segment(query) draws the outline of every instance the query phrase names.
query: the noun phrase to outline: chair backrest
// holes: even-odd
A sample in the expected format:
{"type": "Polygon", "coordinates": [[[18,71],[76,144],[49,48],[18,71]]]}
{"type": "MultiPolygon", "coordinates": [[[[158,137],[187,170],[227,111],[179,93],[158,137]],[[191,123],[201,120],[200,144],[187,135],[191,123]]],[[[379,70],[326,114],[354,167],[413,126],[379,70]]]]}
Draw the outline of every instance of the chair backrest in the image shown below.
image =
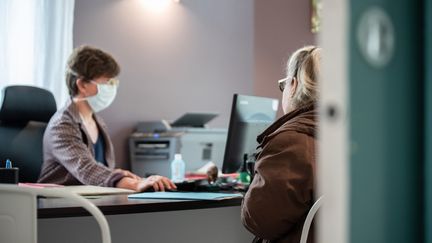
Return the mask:
{"type": "Polygon", "coordinates": [[[322,197],[318,198],[309,211],[304,223],[301,236],[300,243],[306,243],[308,238],[309,230],[314,217],[316,213],[321,206],[323,202],[323,197],[325,196],[320,196],[322,197]]]}
{"type": "Polygon", "coordinates": [[[0,160],[3,164],[5,159],[9,159],[13,162],[13,166],[19,168],[19,174],[20,182],[36,182],[40,172],[43,161],[43,153],[42,149],[43,139],[43,135],[47,124],[51,117],[56,111],[56,103],[54,97],[51,92],[40,88],[29,86],[6,86],[0,95],[0,160]]]}
{"type": "Polygon", "coordinates": [[[0,242],[29,243],[37,243],[37,196],[54,197],[58,197],[65,198],[78,204],[78,205],[83,207],[94,216],[101,229],[102,239],[102,243],[111,243],[111,238],[109,226],[105,217],[97,207],[88,200],[74,193],[65,190],[61,188],[43,189],[29,188],[25,188],[14,185],[0,184],[0,242]]]}

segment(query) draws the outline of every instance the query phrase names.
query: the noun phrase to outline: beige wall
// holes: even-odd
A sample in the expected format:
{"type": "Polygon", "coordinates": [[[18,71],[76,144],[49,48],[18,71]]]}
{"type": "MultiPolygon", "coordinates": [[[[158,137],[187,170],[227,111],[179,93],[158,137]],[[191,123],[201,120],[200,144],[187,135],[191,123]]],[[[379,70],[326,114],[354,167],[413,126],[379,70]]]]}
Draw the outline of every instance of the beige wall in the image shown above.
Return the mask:
{"type": "Polygon", "coordinates": [[[220,116],[209,125],[216,127],[226,127],[228,123],[233,93],[251,94],[280,98],[275,81],[284,76],[284,67],[288,54],[299,47],[313,42],[313,36],[310,32],[310,17],[309,0],[181,0],[180,4],[169,2],[166,8],[157,13],[142,4],[143,0],[76,0],[75,7],[74,34],[74,46],[89,44],[97,46],[113,54],[122,66],[121,83],[118,96],[110,108],[100,113],[107,123],[115,146],[117,161],[124,167],[129,167],[127,138],[138,121],[164,119],[173,120],[188,111],[202,111],[219,112],[220,116]]]}

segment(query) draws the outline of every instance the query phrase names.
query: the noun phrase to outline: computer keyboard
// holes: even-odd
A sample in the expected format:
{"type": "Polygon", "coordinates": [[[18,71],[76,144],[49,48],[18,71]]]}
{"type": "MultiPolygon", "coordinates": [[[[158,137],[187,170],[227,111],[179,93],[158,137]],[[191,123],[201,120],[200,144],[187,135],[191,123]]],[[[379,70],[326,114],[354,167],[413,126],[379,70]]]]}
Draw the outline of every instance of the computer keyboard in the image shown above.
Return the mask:
{"type": "Polygon", "coordinates": [[[177,191],[195,191],[197,186],[197,181],[195,180],[191,181],[189,181],[177,182],[173,183],[176,185],[177,189],[177,191]]]}
{"type": "Polygon", "coordinates": [[[196,192],[209,192],[230,191],[246,191],[247,189],[247,185],[239,184],[235,182],[217,182],[213,184],[209,184],[206,180],[197,180],[193,181],[186,181],[178,183],[175,183],[177,187],[177,191],[196,192]]]}

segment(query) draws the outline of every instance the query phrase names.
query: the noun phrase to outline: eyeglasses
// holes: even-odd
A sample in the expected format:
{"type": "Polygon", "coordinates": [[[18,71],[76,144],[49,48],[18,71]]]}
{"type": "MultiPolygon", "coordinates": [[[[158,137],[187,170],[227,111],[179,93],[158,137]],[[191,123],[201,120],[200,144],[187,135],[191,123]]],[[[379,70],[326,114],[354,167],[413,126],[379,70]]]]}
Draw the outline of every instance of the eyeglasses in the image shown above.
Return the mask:
{"type": "Polygon", "coordinates": [[[106,84],[114,86],[119,86],[119,81],[120,83],[119,79],[115,78],[112,78],[108,80],[106,84]]]}
{"type": "Polygon", "coordinates": [[[110,78],[112,79],[108,80],[107,84],[117,86],[119,86],[120,82],[121,81],[116,78],[110,78]]]}
{"type": "Polygon", "coordinates": [[[286,86],[287,81],[291,78],[288,77],[278,80],[278,86],[281,92],[283,92],[286,86]]]}
{"type": "Polygon", "coordinates": [[[102,83],[98,83],[94,81],[91,81],[97,84],[101,84],[106,85],[114,86],[118,87],[119,86],[119,82],[121,82],[116,78],[112,78],[107,81],[102,83]]]}

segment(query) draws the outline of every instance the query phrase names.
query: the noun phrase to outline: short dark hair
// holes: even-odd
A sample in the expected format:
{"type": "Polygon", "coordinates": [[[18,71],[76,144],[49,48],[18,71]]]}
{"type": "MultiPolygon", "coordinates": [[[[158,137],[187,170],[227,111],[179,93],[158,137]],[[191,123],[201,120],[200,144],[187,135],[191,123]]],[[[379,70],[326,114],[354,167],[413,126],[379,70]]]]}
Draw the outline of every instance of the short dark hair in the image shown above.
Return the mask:
{"type": "Polygon", "coordinates": [[[106,77],[110,78],[118,76],[120,72],[120,68],[118,64],[113,57],[109,54],[97,48],[85,45],[74,49],[68,60],[66,74],[66,82],[70,96],[73,97],[78,94],[78,88],[76,82],[80,77],[83,81],[88,82],[96,78],[102,77],[106,77]]]}

